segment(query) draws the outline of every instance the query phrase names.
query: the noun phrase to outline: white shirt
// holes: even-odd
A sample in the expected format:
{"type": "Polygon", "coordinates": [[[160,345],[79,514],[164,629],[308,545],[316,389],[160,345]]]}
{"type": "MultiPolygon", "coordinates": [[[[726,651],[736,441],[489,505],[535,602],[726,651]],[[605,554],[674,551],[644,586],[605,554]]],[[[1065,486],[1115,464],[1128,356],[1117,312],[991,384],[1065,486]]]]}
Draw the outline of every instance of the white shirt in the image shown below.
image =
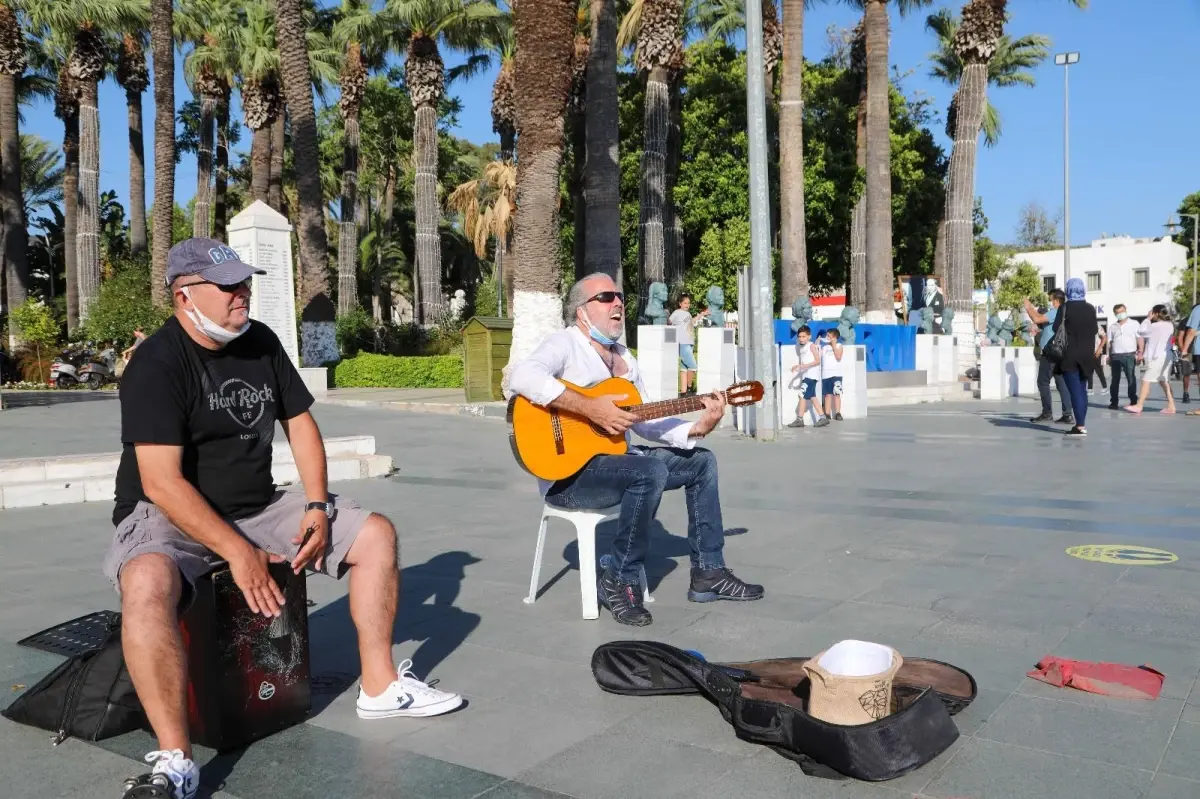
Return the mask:
{"type": "MultiPolygon", "coordinates": [[[[565,381],[581,387],[589,387],[613,376],[604,361],[578,326],[573,325],[546,337],[530,356],[512,369],[508,380],[511,393],[519,394],[539,406],[547,406],[566,390],[565,381]]],[[[681,449],[693,449],[696,442],[688,436],[693,423],[680,418],[666,418],[636,423],[632,428],[639,436],[650,441],[681,449]]],[[[647,393],[636,360],[625,346],[618,344],[613,349],[627,364],[629,372],[620,376],[632,382],[644,399],[647,393]]],[[[539,490],[544,497],[553,482],[539,479],[539,490]]],[[[626,441],[631,441],[630,432],[626,432],[626,441]]]]}
{"type": "Polygon", "coordinates": [[[1170,338],[1174,332],[1174,327],[1170,322],[1164,321],[1151,322],[1148,318],[1141,325],[1138,331],[1139,336],[1147,340],[1143,352],[1143,359],[1147,361],[1162,359],[1166,357],[1170,338]]]}
{"type": "Polygon", "coordinates": [[[814,368],[804,368],[811,364],[819,364],[820,358],[816,351],[816,345],[811,340],[803,346],[797,343],[797,351],[799,358],[799,365],[801,366],[800,375],[801,379],[806,379],[821,380],[821,367],[818,365],[814,368]]]}
{"type": "Polygon", "coordinates": [[[1137,340],[1139,325],[1134,319],[1128,319],[1116,322],[1108,328],[1111,345],[1111,353],[1115,355],[1136,353],[1137,347],[1137,340]]]}
{"type": "Polygon", "coordinates": [[[667,320],[678,329],[677,338],[678,343],[682,345],[694,345],[692,329],[693,319],[689,311],[680,308],[674,311],[667,320]]]}
{"type": "MultiPolygon", "coordinates": [[[[825,343],[821,348],[821,378],[842,377],[844,373],[842,363],[835,355],[833,347],[830,343],[825,343]]],[[[842,349],[842,355],[844,358],[844,346],[842,349]]]]}

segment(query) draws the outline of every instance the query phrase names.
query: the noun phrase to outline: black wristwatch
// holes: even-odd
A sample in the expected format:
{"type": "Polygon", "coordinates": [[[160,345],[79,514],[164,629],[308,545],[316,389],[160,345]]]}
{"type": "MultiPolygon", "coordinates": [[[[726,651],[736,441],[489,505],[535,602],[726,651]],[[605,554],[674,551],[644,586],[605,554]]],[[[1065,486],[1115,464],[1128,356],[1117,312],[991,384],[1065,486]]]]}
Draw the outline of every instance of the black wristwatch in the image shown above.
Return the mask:
{"type": "Polygon", "coordinates": [[[316,501],[306,503],[305,512],[315,510],[319,510],[325,513],[327,517],[332,517],[334,510],[333,503],[328,501],[324,502],[316,501]]]}

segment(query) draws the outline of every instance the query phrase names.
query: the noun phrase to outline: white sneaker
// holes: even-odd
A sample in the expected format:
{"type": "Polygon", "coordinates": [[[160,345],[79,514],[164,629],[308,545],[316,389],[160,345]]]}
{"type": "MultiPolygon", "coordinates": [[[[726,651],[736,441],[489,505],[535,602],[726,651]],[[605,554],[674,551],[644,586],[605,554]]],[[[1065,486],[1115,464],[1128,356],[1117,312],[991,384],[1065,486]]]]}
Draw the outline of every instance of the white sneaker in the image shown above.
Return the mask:
{"type": "Polygon", "coordinates": [[[200,785],[200,769],[194,762],[184,756],[180,749],[151,752],[145,756],[146,762],[154,764],[150,775],[164,774],[169,779],[173,788],[174,799],[193,799],[200,785]]]}
{"type": "Polygon", "coordinates": [[[427,717],[440,715],[458,708],[463,702],[461,695],[441,691],[431,687],[417,679],[410,670],[413,664],[411,660],[404,660],[397,669],[397,680],[392,682],[381,695],[373,697],[367,696],[360,686],[357,702],[357,713],[360,718],[373,719],[396,717],[427,717]]]}

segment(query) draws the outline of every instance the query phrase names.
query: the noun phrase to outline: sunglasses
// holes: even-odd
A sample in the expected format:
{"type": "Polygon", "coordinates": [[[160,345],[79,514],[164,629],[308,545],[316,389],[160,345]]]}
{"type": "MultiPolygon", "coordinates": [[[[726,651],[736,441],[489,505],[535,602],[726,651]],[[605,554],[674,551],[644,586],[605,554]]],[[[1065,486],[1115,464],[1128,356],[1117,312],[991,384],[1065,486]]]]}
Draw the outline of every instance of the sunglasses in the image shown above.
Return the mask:
{"type": "Polygon", "coordinates": [[[227,293],[232,293],[243,287],[249,289],[252,285],[252,277],[239,282],[230,284],[224,284],[203,280],[181,286],[179,288],[184,288],[197,285],[211,285],[215,286],[220,290],[227,293]]]}
{"type": "Polygon", "coordinates": [[[603,304],[611,304],[615,300],[619,300],[623,303],[625,293],[617,291],[605,291],[597,294],[590,298],[587,302],[599,301],[603,304]]]}

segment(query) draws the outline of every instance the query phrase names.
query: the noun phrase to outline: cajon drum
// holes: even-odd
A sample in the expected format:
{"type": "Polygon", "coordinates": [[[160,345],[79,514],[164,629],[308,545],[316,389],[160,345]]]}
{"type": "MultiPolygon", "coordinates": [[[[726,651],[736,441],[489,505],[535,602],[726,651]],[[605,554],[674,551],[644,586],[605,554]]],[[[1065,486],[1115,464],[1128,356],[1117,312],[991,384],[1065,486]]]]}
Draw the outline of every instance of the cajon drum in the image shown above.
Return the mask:
{"type": "Polygon", "coordinates": [[[294,575],[287,563],[269,565],[269,572],[287,599],[281,616],[273,619],[251,612],[229,569],[223,567],[196,582],[193,602],[180,621],[188,660],[189,681],[187,701],[190,736],[194,743],[221,751],[234,749],[304,721],[310,709],[311,692],[306,583],[305,574],[294,575]]]}

